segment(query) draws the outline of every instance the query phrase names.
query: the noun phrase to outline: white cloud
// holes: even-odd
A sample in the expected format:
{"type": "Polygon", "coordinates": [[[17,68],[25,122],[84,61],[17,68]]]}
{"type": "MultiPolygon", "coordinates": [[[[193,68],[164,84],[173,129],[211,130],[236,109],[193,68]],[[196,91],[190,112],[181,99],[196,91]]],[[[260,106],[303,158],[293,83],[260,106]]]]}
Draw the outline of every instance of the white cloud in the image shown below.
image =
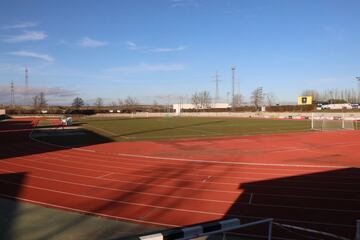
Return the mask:
{"type": "Polygon", "coordinates": [[[33,27],[37,26],[39,24],[36,22],[23,22],[21,23],[20,23],[12,25],[6,25],[2,26],[2,29],[19,29],[33,27]]]}
{"type": "Polygon", "coordinates": [[[173,52],[182,51],[186,49],[186,47],[184,46],[178,46],[180,47],[172,48],[154,48],[149,50],[149,51],[154,52],[173,52]]]}
{"type": "Polygon", "coordinates": [[[11,36],[8,37],[2,40],[5,42],[14,43],[28,41],[36,41],[45,39],[47,36],[44,32],[40,31],[24,31],[21,35],[11,36]]]}
{"type": "Polygon", "coordinates": [[[116,67],[108,69],[108,71],[114,72],[127,73],[149,72],[156,72],[173,71],[177,71],[185,69],[185,65],[176,63],[177,64],[149,64],[144,63],[140,64],[131,66],[124,66],[116,67]]]}
{"type": "Polygon", "coordinates": [[[26,57],[30,57],[39,59],[44,60],[50,62],[52,62],[54,59],[48,55],[47,54],[43,54],[34,52],[24,51],[16,51],[14,52],[10,52],[9,54],[17,56],[26,57]]]}
{"type": "MultiPolygon", "coordinates": [[[[24,86],[20,86],[15,83],[15,103],[18,104],[22,104],[23,102],[23,98],[25,93],[29,96],[29,100],[32,96],[34,96],[42,92],[45,94],[46,99],[50,102],[61,101],[65,101],[65,100],[76,96],[79,93],[76,91],[67,89],[59,87],[31,87],[27,89],[26,90],[24,86]]],[[[10,101],[10,85],[6,86],[7,85],[0,85],[0,102],[5,103],[5,102],[9,103],[10,101]]]]}
{"type": "Polygon", "coordinates": [[[128,47],[128,49],[132,50],[136,50],[137,49],[137,45],[133,42],[131,41],[127,41],[126,43],[128,47]]]}
{"type": "Polygon", "coordinates": [[[104,46],[108,44],[107,42],[95,40],[88,37],[84,37],[79,43],[80,46],[87,48],[92,48],[104,46]]]}
{"type": "Polygon", "coordinates": [[[179,46],[174,48],[170,48],[166,47],[167,48],[161,47],[143,47],[145,46],[140,47],[135,43],[131,41],[127,41],[126,44],[128,49],[131,50],[141,50],[151,52],[173,52],[182,51],[186,49],[186,47],[184,46],[179,46]]]}
{"type": "Polygon", "coordinates": [[[170,0],[171,6],[174,7],[188,7],[186,6],[193,7],[198,7],[199,5],[199,4],[198,0],[170,0]]]}

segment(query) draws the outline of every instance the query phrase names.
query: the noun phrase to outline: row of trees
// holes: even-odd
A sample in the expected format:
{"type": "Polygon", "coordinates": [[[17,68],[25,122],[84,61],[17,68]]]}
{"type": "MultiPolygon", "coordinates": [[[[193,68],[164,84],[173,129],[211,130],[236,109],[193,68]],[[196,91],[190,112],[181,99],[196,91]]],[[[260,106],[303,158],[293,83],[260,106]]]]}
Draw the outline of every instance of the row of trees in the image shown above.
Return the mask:
{"type": "MultiPolygon", "coordinates": [[[[131,108],[135,106],[139,105],[139,104],[138,100],[134,97],[132,97],[128,96],[126,99],[122,100],[123,99],[118,99],[118,102],[112,102],[111,105],[115,107],[127,108],[131,108]]],[[[79,97],[76,97],[73,101],[71,105],[75,108],[79,109],[85,105],[85,103],[83,99],[79,97]]],[[[104,105],[104,100],[101,98],[99,97],[95,99],[94,106],[96,106],[98,108],[102,108],[104,105]]]]}
{"type": "MultiPolygon", "coordinates": [[[[251,102],[257,109],[264,104],[264,100],[266,100],[268,106],[272,106],[276,99],[274,93],[263,93],[263,88],[259,87],[254,90],[251,95],[251,102]]],[[[200,91],[193,94],[191,98],[191,103],[195,105],[196,108],[201,109],[211,108],[212,97],[208,91],[200,91]]],[[[112,102],[110,106],[125,108],[133,108],[139,104],[138,100],[134,97],[129,96],[125,99],[120,99],[116,102],[112,102]]],[[[33,97],[33,105],[35,109],[43,108],[47,106],[47,101],[43,92],[40,93],[40,94],[33,97]]],[[[71,105],[75,108],[78,109],[84,106],[85,104],[84,100],[79,97],[75,97],[71,105]]],[[[240,94],[235,94],[233,101],[234,107],[240,107],[243,103],[243,96],[240,94]]],[[[94,106],[101,109],[104,105],[104,101],[101,97],[95,98],[94,106]]],[[[155,101],[154,105],[157,104],[155,101]]]]}
{"type": "Polygon", "coordinates": [[[343,102],[351,103],[355,103],[360,101],[359,97],[357,92],[353,89],[332,89],[326,90],[321,93],[320,94],[317,90],[311,89],[307,89],[303,91],[302,90],[302,95],[305,96],[312,96],[314,101],[319,102],[340,103],[345,103],[343,102]]]}
{"type": "MultiPolygon", "coordinates": [[[[252,105],[258,108],[264,105],[265,104],[268,106],[272,106],[275,104],[276,100],[275,94],[271,92],[269,93],[264,93],[262,87],[259,87],[252,91],[250,99],[252,105]]],[[[205,109],[210,107],[211,105],[212,99],[209,92],[207,91],[202,91],[200,92],[196,92],[192,95],[191,99],[191,103],[194,104],[197,109],[205,109]]],[[[234,107],[239,107],[244,104],[243,96],[240,94],[235,94],[233,99],[232,104],[234,104],[234,107]]]]}

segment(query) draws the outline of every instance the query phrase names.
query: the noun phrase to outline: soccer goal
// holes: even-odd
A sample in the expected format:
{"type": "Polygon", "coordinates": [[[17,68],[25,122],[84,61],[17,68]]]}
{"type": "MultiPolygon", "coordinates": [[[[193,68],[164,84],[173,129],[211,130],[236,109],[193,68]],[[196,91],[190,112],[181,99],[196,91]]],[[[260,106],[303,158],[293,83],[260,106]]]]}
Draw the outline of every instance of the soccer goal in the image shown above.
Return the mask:
{"type": "Polygon", "coordinates": [[[312,130],[325,131],[348,130],[353,130],[357,129],[356,122],[357,121],[351,118],[347,118],[343,115],[338,116],[320,115],[312,114],[311,121],[311,128],[312,130]]]}

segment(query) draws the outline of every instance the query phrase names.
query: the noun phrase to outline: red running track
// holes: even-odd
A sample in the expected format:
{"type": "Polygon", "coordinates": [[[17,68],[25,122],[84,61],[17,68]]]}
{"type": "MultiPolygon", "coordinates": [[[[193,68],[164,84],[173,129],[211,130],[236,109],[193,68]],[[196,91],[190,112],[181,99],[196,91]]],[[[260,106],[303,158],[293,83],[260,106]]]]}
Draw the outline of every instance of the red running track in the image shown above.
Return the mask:
{"type": "MultiPolygon", "coordinates": [[[[33,119],[23,119],[0,123],[0,192],[1,196],[51,207],[140,223],[168,226],[178,226],[218,219],[228,216],[240,218],[244,221],[273,217],[278,222],[329,232],[350,238],[355,235],[355,221],[360,218],[360,140],[360,133],[356,131],[301,133],[292,134],[248,136],[244,137],[156,142],[147,141],[99,144],[76,149],[67,149],[38,142],[27,138],[37,121],[33,119]],[[18,174],[26,177],[19,182],[18,174]]],[[[263,234],[261,228],[256,233],[263,234]]]]}

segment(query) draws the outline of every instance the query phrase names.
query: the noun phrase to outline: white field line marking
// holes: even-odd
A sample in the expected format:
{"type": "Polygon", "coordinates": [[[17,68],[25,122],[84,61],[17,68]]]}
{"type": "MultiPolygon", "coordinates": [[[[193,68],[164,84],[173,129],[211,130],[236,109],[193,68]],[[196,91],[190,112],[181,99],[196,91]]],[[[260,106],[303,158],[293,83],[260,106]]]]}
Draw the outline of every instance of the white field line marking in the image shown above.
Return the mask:
{"type": "Polygon", "coordinates": [[[98,178],[102,178],[107,177],[113,174],[115,174],[111,172],[106,174],[105,174],[101,176],[96,177],[98,178]]]}
{"type": "MultiPolygon", "coordinates": [[[[181,125],[176,126],[176,125],[169,126],[169,128],[178,129],[183,129],[189,131],[201,132],[202,133],[218,134],[220,133],[214,132],[213,132],[202,130],[193,129],[191,128],[196,127],[199,125],[191,126],[186,126],[179,124],[181,125]]],[[[173,122],[167,121],[165,121],[161,119],[157,119],[155,120],[159,122],[164,122],[172,124],[171,123],[173,122]]],[[[206,125],[212,124],[215,122],[203,122],[201,126],[206,125]]]]}
{"type": "MultiPolygon", "coordinates": [[[[143,207],[162,209],[173,211],[176,211],[192,213],[211,215],[224,217],[224,214],[212,212],[192,210],[189,210],[176,208],[157,206],[149,204],[131,203],[126,202],[118,200],[109,199],[96,197],[92,197],[87,195],[70,193],[68,192],[59,191],[45,188],[30,186],[26,184],[21,184],[15,183],[8,181],[0,180],[0,182],[3,182],[8,184],[24,186],[35,189],[45,191],[58,193],[60,194],[73,196],[87,198],[97,200],[106,201],[110,202],[123,204],[127,205],[131,205],[143,207]]],[[[345,227],[353,227],[353,225],[340,224],[328,223],[318,222],[302,221],[286,219],[277,219],[283,221],[295,222],[308,223],[312,223],[324,225],[338,226],[345,227]]],[[[229,214],[228,216],[252,218],[259,218],[261,217],[244,216],[233,214],[229,214]]],[[[0,194],[1,195],[6,196],[12,198],[16,198],[18,197],[11,196],[4,194],[0,194]]],[[[52,206],[56,206],[56,205],[44,203],[46,205],[52,206]]],[[[98,214],[95,212],[91,212],[96,214],[98,214]]]]}
{"type": "MultiPolygon", "coordinates": [[[[215,192],[234,193],[239,193],[240,191],[223,190],[204,188],[204,185],[200,188],[188,187],[181,187],[173,186],[158,184],[147,184],[146,182],[142,183],[138,181],[129,181],[113,179],[106,178],[102,178],[102,180],[106,180],[116,182],[122,182],[131,183],[139,185],[143,185],[156,186],[171,188],[185,189],[194,190],[198,190],[215,192]]],[[[356,193],[360,192],[360,191],[352,190],[333,189],[333,188],[328,189],[324,188],[315,188],[293,187],[275,186],[261,185],[257,184],[257,186],[261,186],[281,189],[287,189],[308,190],[326,191],[339,192],[349,192],[356,193]]],[[[46,169],[44,168],[36,167],[20,164],[18,164],[10,162],[0,162],[0,163],[13,165],[23,167],[36,169],[44,171],[54,172],[64,174],[75,176],[85,177],[98,179],[97,177],[84,175],[75,174],[71,173],[67,173],[59,171],[46,169]]]]}
{"type": "MultiPolygon", "coordinates": [[[[231,183],[218,181],[216,182],[209,182],[209,180],[213,177],[207,175],[205,179],[194,180],[175,177],[156,177],[156,179],[162,179],[177,180],[185,182],[193,182],[197,183],[204,182],[202,183],[208,182],[209,184],[224,185],[229,185],[238,186],[239,183],[231,183]]],[[[59,164],[46,162],[35,160],[30,159],[26,159],[26,161],[34,162],[42,164],[49,165],[57,166],[66,168],[83,170],[99,172],[99,171],[103,172],[107,172],[107,170],[99,170],[91,168],[78,167],[68,166],[63,164],[59,164]]],[[[133,177],[148,178],[153,179],[154,177],[153,176],[149,176],[129,173],[119,172],[113,172],[111,173],[107,173],[104,175],[98,176],[98,178],[103,178],[106,176],[115,175],[135,176],[133,177]]],[[[308,181],[284,180],[280,182],[286,182],[309,183],[332,183],[334,182],[322,181],[308,181]]],[[[239,177],[234,179],[251,180],[263,180],[258,178],[244,177],[239,177]]],[[[340,184],[347,185],[356,185],[356,183],[342,183],[340,184]]],[[[141,169],[136,169],[133,171],[141,171],[141,169]]],[[[199,177],[202,175],[191,174],[199,177]]],[[[251,174],[251,172],[244,172],[244,173],[248,174],[247,173],[251,174]]],[[[41,160],[46,160],[47,158],[46,157],[41,160]]],[[[128,170],[129,169],[123,168],[124,170],[128,170]]],[[[216,176],[220,178],[222,177],[220,176],[216,176]]],[[[186,174],[181,174],[184,175],[186,174]]],[[[273,174],[268,174],[271,175],[273,174]]]]}
{"type": "MultiPolygon", "coordinates": [[[[225,164],[242,165],[263,166],[269,166],[290,167],[311,168],[333,168],[337,169],[342,168],[350,168],[353,166],[331,165],[314,165],[292,164],[288,164],[260,163],[242,162],[220,161],[202,160],[178,158],[162,157],[149,156],[145,155],[131,154],[119,153],[116,155],[122,156],[126,156],[138,158],[157,159],[161,160],[180,161],[189,162],[208,163],[225,164]]],[[[46,142],[35,139],[31,137],[32,131],[29,135],[31,139],[40,143],[47,145],[49,145],[67,149],[73,149],[79,151],[83,151],[88,149],[76,148],[72,148],[46,142]]],[[[360,146],[360,143],[355,144],[360,146]]]]}
{"type": "Polygon", "coordinates": [[[86,124],[87,127],[95,129],[100,131],[111,135],[112,136],[117,136],[120,134],[117,134],[108,130],[102,128],[96,127],[92,125],[88,124],[86,124]]]}
{"type": "Polygon", "coordinates": [[[97,129],[99,131],[101,131],[105,133],[109,134],[113,137],[120,137],[125,139],[129,139],[129,137],[120,135],[120,134],[115,133],[102,128],[96,127],[92,125],[88,124],[85,125],[90,128],[97,129]]]}
{"type": "Polygon", "coordinates": [[[252,204],[253,196],[255,194],[251,193],[249,201],[249,205],[251,205],[252,204]]]}

